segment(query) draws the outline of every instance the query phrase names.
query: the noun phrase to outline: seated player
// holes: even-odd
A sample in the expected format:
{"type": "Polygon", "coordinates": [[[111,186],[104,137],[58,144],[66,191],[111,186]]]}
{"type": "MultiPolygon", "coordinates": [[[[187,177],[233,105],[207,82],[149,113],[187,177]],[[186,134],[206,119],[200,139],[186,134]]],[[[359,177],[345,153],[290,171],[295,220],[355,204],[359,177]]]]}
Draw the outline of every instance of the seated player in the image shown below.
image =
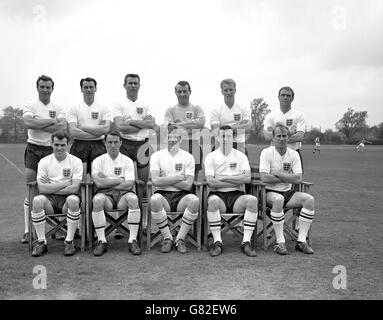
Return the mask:
{"type": "Polygon", "coordinates": [[[34,196],[31,213],[33,225],[37,233],[38,241],[34,246],[32,252],[32,256],[37,257],[41,256],[47,252],[47,243],[45,230],[46,218],[46,214],[62,213],[67,214],[67,234],[64,243],[65,243],[64,256],[72,256],[76,251],[73,240],[79,222],[80,214],[80,199],[78,195],[83,173],[83,166],[80,159],[68,153],[68,148],[69,136],[64,132],[58,131],[52,134],[52,143],[53,153],[41,159],[38,164],[37,175],[37,182],[40,195],[34,196]]]}
{"type": "Polygon", "coordinates": [[[267,184],[266,189],[266,202],[271,208],[271,219],[275,233],[277,243],[273,250],[282,256],[287,254],[283,228],[284,220],[284,208],[294,208],[301,207],[299,218],[299,230],[298,239],[295,249],[308,254],[314,254],[313,249],[307,244],[306,239],[308,231],[314,217],[314,198],[309,194],[302,192],[295,192],[292,188],[292,183],[300,183],[302,180],[302,172],[301,161],[298,153],[294,150],[287,147],[289,132],[289,128],[282,124],[277,124],[272,132],[274,145],[262,150],[260,158],[260,169],[259,167],[261,181],[267,184]]]}
{"type": "Polygon", "coordinates": [[[129,238],[128,243],[129,251],[134,255],[141,255],[141,250],[137,241],[137,237],[141,215],[137,196],[132,190],[135,183],[135,174],[133,161],[128,157],[120,153],[120,149],[122,142],[121,135],[117,132],[109,132],[105,137],[106,153],[96,158],[92,163],[92,175],[97,191],[93,198],[93,206],[92,217],[98,240],[98,242],[93,252],[95,256],[102,256],[107,250],[107,243],[105,235],[106,219],[104,210],[120,209],[129,211],[127,219],[129,230],[129,238]]]}
{"type": "Polygon", "coordinates": [[[225,125],[219,128],[218,137],[220,144],[218,149],[208,154],[205,159],[205,172],[207,184],[211,190],[208,197],[207,219],[215,242],[209,252],[212,257],[221,255],[223,248],[223,242],[221,236],[221,213],[230,212],[244,212],[244,234],[241,246],[242,252],[250,257],[256,257],[256,252],[251,243],[251,238],[254,231],[258,215],[258,205],[257,198],[252,195],[245,194],[244,189],[244,184],[251,181],[251,171],[248,159],[245,154],[233,148],[233,142],[235,135],[230,126],[225,125]]]}
{"type": "Polygon", "coordinates": [[[171,251],[174,243],[168,224],[166,211],[175,211],[184,212],[180,229],[175,240],[175,245],[179,253],[186,253],[185,237],[191,228],[198,216],[199,203],[200,199],[191,191],[194,179],[195,169],[195,164],[194,157],[189,153],[180,148],[181,137],[176,132],[177,130],[171,131],[171,126],[169,126],[168,141],[168,147],[152,154],[150,162],[150,168],[152,183],[156,190],[151,197],[151,213],[153,220],[159,228],[164,239],[161,246],[161,253],[167,253],[171,251]]]}

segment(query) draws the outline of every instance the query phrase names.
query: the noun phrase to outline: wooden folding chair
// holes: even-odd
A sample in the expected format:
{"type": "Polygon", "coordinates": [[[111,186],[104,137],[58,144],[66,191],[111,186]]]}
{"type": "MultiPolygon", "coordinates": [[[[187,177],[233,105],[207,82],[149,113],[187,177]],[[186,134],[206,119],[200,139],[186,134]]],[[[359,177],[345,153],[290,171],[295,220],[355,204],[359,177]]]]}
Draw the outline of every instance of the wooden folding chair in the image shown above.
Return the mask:
{"type": "MultiPolygon", "coordinates": [[[[266,200],[266,184],[260,182],[261,193],[260,191],[261,213],[261,218],[263,221],[263,229],[258,233],[257,237],[263,237],[263,249],[266,250],[270,247],[271,244],[275,243],[276,239],[272,223],[270,217],[271,212],[271,208],[267,205],[266,200]]],[[[298,207],[296,208],[284,208],[285,217],[284,228],[284,232],[285,236],[293,241],[297,241],[298,237],[298,233],[297,226],[299,214],[302,207],[298,207]]],[[[298,184],[293,184],[293,188],[297,191],[301,192],[310,193],[313,183],[309,182],[302,182],[298,184]]],[[[307,242],[310,246],[312,245],[311,234],[312,225],[308,232],[307,238],[307,242]]]]}
{"type": "MultiPolygon", "coordinates": [[[[123,234],[127,237],[129,237],[129,229],[123,225],[123,222],[127,220],[128,216],[128,210],[113,209],[111,210],[104,210],[106,221],[108,225],[105,230],[105,238],[113,231],[118,229],[123,234]],[[118,212],[118,218],[114,218],[113,214],[118,212]]],[[[95,185],[91,178],[87,183],[87,211],[88,247],[91,252],[93,249],[93,242],[97,240],[95,233],[92,216],[92,210],[93,196],[96,194],[95,185]]],[[[144,182],[136,178],[135,183],[133,190],[136,194],[138,198],[138,201],[141,212],[141,217],[140,221],[138,237],[138,241],[142,250],[143,246],[144,239],[143,228],[143,192],[144,182]]],[[[137,177],[137,164],[138,163],[134,162],[135,172],[135,177],[137,177]]]]}
{"type": "MultiPolygon", "coordinates": [[[[198,216],[189,232],[185,237],[185,241],[190,243],[197,248],[198,251],[201,250],[202,211],[202,183],[198,181],[193,181],[193,192],[200,200],[199,211],[198,216]]],[[[150,250],[151,248],[162,240],[162,234],[159,230],[152,234],[152,221],[150,203],[150,198],[153,194],[153,185],[151,180],[149,176],[149,180],[147,184],[147,188],[148,202],[144,205],[146,206],[148,222],[147,223],[147,250],[150,250]]],[[[170,211],[171,212],[167,212],[168,225],[172,234],[174,234],[178,232],[182,222],[182,217],[184,213],[178,211],[174,212],[170,211]]]]}
{"type": "MultiPolygon", "coordinates": [[[[244,217],[245,212],[227,212],[225,213],[221,213],[221,236],[229,231],[242,240],[244,232],[242,225],[244,217]]],[[[258,212],[261,213],[261,208],[259,198],[261,191],[262,184],[259,177],[259,165],[255,163],[250,164],[251,172],[251,182],[246,184],[245,185],[245,194],[249,194],[257,197],[258,203],[258,212]]],[[[208,250],[209,245],[212,244],[212,233],[211,235],[207,217],[207,203],[209,191],[209,188],[205,180],[203,183],[203,225],[204,249],[208,250]]],[[[258,226],[256,222],[254,231],[251,240],[253,246],[256,247],[256,242],[258,237],[257,228],[258,226]]],[[[258,219],[260,218],[260,214],[258,214],[258,219]]]]}
{"type": "MultiPolygon", "coordinates": [[[[86,192],[87,186],[86,182],[82,181],[80,185],[80,228],[80,245],[76,244],[81,248],[82,253],[85,249],[86,229],[86,192]]],[[[33,198],[39,194],[38,186],[36,181],[27,183],[28,189],[28,197],[30,205],[29,208],[29,231],[29,252],[32,252],[33,246],[37,241],[37,236],[33,226],[31,214],[32,210],[33,198]]],[[[46,214],[46,223],[53,227],[45,233],[47,240],[51,235],[55,234],[58,230],[62,230],[66,236],[67,231],[66,220],[66,214],[52,214],[46,214]]],[[[78,239],[74,239],[75,242],[78,239]]]]}

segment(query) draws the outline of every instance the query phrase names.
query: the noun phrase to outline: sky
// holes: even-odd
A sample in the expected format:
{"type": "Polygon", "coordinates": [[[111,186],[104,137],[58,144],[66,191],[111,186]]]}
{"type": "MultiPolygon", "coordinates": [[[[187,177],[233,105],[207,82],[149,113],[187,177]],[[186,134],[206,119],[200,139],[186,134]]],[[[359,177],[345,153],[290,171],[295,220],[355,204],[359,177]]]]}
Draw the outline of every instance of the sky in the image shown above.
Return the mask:
{"type": "Polygon", "coordinates": [[[283,86],[290,86],[296,92],[292,107],[305,113],[307,128],[335,129],[335,124],[351,106],[355,111],[368,110],[367,124],[371,126],[383,122],[382,90],[383,86],[383,0],[270,0],[266,1],[248,0],[139,0],[81,0],[0,0],[0,108],[11,106],[23,108],[27,103],[37,99],[35,80],[42,74],[50,75],[56,82],[51,101],[67,108],[82,101],[79,80],[90,75],[98,81],[97,101],[111,107],[126,97],[123,81],[125,73],[139,73],[141,80],[139,99],[149,105],[158,125],[162,123],[165,109],[178,103],[173,88],[180,79],[190,82],[192,92],[189,102],[200,105],[204,109],[208,125],[212,109],[224,103],[220,90],[220,80],[231,77],[237,84],[236,102],[250,108],[250,100],[262,97],[273,111],[279,109],[278,90],[283,86]]]}

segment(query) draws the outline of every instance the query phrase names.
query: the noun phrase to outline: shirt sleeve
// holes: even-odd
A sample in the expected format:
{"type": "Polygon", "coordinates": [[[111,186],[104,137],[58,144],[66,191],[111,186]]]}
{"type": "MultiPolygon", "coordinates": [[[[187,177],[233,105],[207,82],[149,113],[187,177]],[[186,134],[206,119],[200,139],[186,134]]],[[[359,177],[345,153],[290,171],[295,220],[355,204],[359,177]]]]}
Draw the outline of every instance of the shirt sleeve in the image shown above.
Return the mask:
{"type": "Polygon", "coordinates": [[[191,154],[188,158],[188,160],[185,164],[185,175],[193,176],[194,178],[195,172],[195,161],[193,156],[191,154]]]}
{"type": "Polygon", "coordinates": [[[216,124],[220,125],[219,109],[214,109],[211,114],[210,121],[210,126],[216,125],[216,124]]]}
{"type": "Polygon", "coordinates": [[[175,121],[172,110],[172,108],[168,108],[165,113],[164,118],[163,124],[166,125],[168,125],[170,123],[174,123],[175,121]]]}
{"type": "Polygon", "coordinates": [[[111,116],[113,120],[114,118],[120,116],[118,117],[123,117],[122,108],[122,106],[118,103],[114,105],[111,109],[111,116]]]}
{"type": "Polygon", "coordinates": [[[134,163],[133,162],[131,159],[126,159],[125,166],[125,181],[135,181],[134,163]]]}
{"type": "Polygon", "coordinates": [[[259,172],[270,173],[271,168],[270,167],[270,163],[267,158],[267,153],[265,148],[264,150],[262,150],[260,157],[259,172]]]}
{"type": "Polygon", "coordinates": [[[111,109],[109,107],[103,106],[102,109],[102,115],[101,120],[104,121],[111,121],[112,117],[111,119],[111,109]]]}
{"type": "Polygon", "coordinates": [[[78,180],[82,180],[83,174],[83,165],[81,160],[77,158],[75,158],[75,160],[73,164],[73,170],[72,181],[73,179],[78,180]]]}
{"type": "Polygon", "coordinates": [[[195,119],[202,121],[203,121],[204,125],[205,125],[206,120],[203,109],[199,106],[197,106],[199,105],[195,106],[195,119]]]}
{"type": "Polygon", "coordinates": [[[43,176],[48,176],[48,166],[45,160],[43,159],[41,160],[40,160],[38,164],[37,175],[36,180],[38,180],[43,176]]]}
{"type": "Polygon", "coordinates": [[[56,106],[57,110],[57,114],[56,118],[58,119],[61,118],[67,119],[66,110],[64,107],[60,106],[56,106]]]}
{"type": "Polygon", "coordinates": [[[160,164],[158,154],[156,151],[151,157],[150,160],[150,170],[151,172],[156,171],[160,171],[160,164]]]}
{"type": "Polygon", "coordinates": [[[292,166],[293,173],[297,174],[299,173],[303,173],[302,171],[302,167],[300,158],[298,152],[295,151],[294,153],[294,157],[293,161],[292,166]]]}
{"type": "Polygon", "coordinates": [[[205,176],[215,176],[215,171],[214,160],[210,153],[206,156],[204,166],[205,164],[205,176]]]}
{"type": "Polygon", "coordinates": [[[97,173],[102,172],[101,163],[101,159],[98,157],[92,161],[91,170],[92,175],[95,174],[99,174],[97,173]]]}
{"type": "Polygon", "coordinates": [[[302,112],[300,112],[299,116],[297,118],[297,123],[296,130],[297,132],[300,131],[304,132],[305,130],[305,123],[304,116],[302,112]]]}
{"type": "Polygon", "coordinates": [[[68,110],[67,115],[67,119],[68,123],[74,123],[78,124],[78,120],[76,110],[74,107],[72,107],[68,110]]]}
{"type": "Polygon", "coordinates": [[[241,153],[240,169],[240,171],[251,171],[251,170],[250,166],[249,161],[246,155],[242,154],[241,153]]]}
{"type": "Polygon", "coordinates": [[[31,104],[27,104],[24,108],[23,113],[23,117],[27,115],[32,115],[30,116],[34,117],[35,113],[33,106],[31,104]]]}

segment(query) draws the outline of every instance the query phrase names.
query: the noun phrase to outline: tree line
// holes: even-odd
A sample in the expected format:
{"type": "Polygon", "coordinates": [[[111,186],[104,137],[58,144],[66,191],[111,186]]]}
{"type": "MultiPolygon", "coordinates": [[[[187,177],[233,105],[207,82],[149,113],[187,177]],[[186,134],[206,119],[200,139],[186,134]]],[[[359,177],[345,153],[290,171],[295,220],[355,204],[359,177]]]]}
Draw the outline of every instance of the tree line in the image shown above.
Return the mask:
{"type": "MultiPolygon", "coordinates": [[[[365,123],[368,116],[367,111],[355,111],[353,108],[349,107],[340,120],[335,123],[336,130],[328,129],[322,132],[320,128],[311,128],[305,132],[304,143],[313,144],[316,137],[319,137],[322,144],[355,144],[364,138],[374,144],[383,144],[383,122],[377,125],[369,126],[365,123]]],[[[0,118],[0,143],[25,143],[27,139],[27,130],[22,119],[23,111],[21,108],[17,108],[10,106],[3,109],[3,113],[0,118]]],[[[265,116],[271,111],[268,106],[268,103],[262,98],[255,98],[250,103],[252,122],[253,123],[251,131],[248,135],[248,139],[249,143],[266,143],[263,134],[263,129],[265,116]]]]}

